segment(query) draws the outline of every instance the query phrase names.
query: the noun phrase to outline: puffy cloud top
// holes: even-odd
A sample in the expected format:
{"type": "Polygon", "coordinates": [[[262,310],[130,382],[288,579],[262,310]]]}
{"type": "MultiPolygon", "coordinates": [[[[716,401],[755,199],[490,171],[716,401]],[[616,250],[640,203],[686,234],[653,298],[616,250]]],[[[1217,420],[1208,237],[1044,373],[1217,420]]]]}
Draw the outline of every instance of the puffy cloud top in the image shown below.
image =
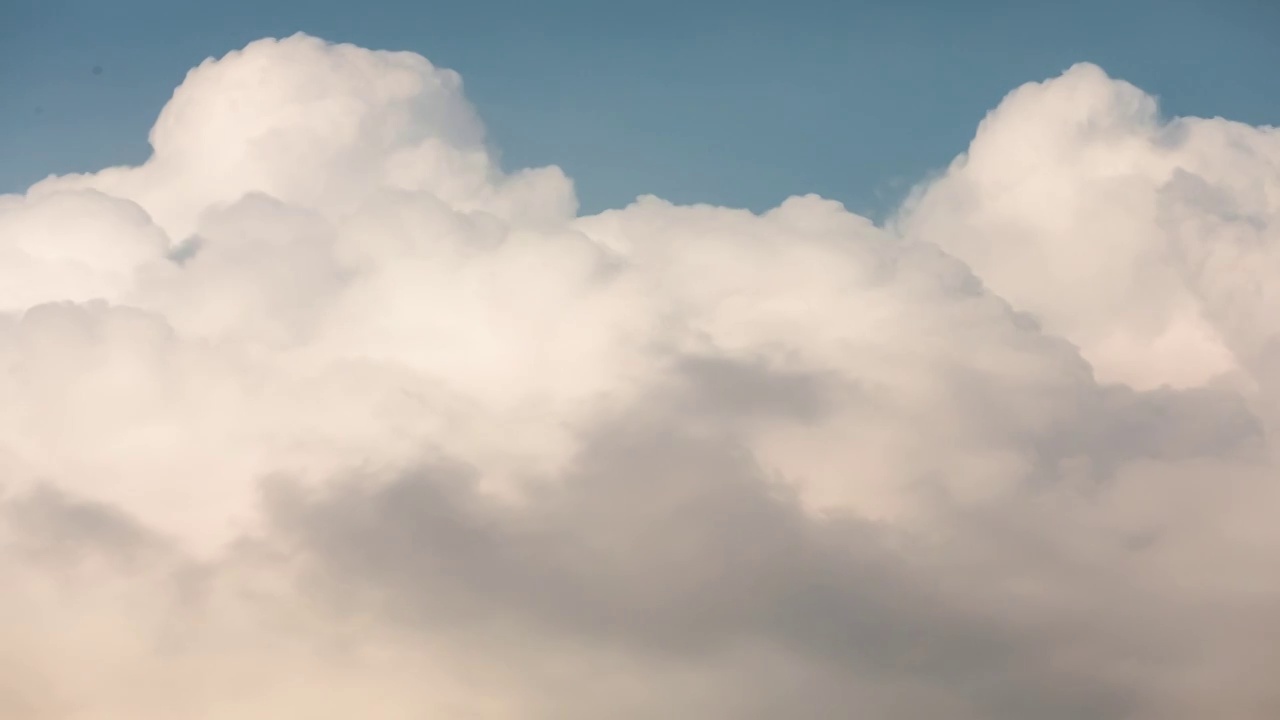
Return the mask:
{"type": "Polygon", "coordinates": [[[1088,64],[1014,90],[982,123],[967,153],[917,191],[886,228],[815,196],[792,197],[764,214],[643,197],[628,207],[578,217],[572,184],[558,168],[500,169],[457,75],[413,54],[372,51],[300,35],[254,43],[192,70],[154,124],[147,163],[48,180],[0,202],[0,565],[0,715],[17,720],[331,718],[1012,718],[1267,719],[1280,715],[1280,598],[1277,463],[1269,440],[1277,425],[1280,252],[1280,131],[1218,120],[1161,117],[1154,98],[1088,64]]]}

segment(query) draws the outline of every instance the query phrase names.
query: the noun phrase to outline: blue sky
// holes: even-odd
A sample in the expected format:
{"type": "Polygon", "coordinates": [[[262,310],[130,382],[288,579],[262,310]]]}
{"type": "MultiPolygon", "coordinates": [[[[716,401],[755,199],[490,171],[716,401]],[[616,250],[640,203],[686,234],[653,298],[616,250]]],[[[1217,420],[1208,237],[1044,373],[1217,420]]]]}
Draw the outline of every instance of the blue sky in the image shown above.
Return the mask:
{"type": "Polygon", "coordinates": [[[817,192],[875,217],[894,205],[911,184],[964,149],[978,120],[1008,91],[1022,82],[1047,78],[1077,61],[1089,60],[1161,97],[1166,114],[1219,115],[1255,124],[1280,124],[1280,4],[1269,0],[1078,0],[1056,3],[1006,1],[950,2],[727,1],[619,3],[560,0],[443,2],[298,0],[189,3],[149,0],[8,0],[0,29],[0,191],[16,191],[51,172],[87,170],[145,159],[149,124],[189,67],[260,37],[305,32],[371,47],[414,50],[461,73],[508,167],[557,163],[577,180],[584,212],[625,204],[639,194],[653,193],[678,202],[709,202],[762,209],[796,193],[817,192]]]}

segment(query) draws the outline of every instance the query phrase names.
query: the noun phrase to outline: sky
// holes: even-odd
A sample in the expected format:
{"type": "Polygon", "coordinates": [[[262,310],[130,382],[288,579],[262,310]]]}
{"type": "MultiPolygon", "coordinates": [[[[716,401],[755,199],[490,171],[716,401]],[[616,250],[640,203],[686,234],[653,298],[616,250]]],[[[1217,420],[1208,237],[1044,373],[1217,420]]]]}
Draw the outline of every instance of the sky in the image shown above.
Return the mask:
{"type": "Polygon", "coordinates": [[[929,172],[942,169],[966,144],[976,123],[1012,86],[1057,74],[1076,62],[1090,61],[1156,95],[1170,115],[1223,116],[1256,124],[1280,124],[1280,48],[1274,41],[1280,7],[1266,0],[1082,0],[1078,2],[847,2],[800,0],[781,9],[775,1],[599,3],[586,0],[439,2],[293,0],[174,3],[157,0],[13,0],[5,3],[0,58],[0,191],[18,191],[51,172],[83,171],[147,158],[146,131],[187,68],[258,38],[302,32],[366,47],[413,50],[461,73],[508,167],[558,164],[580,183],[583,209],[595,212],[650,193],[681,202],[709,202],[762,210],[790,195],[817,192],[879,219],[929,172]]]}
{"type": "Polygon", "coordinates": [[[364,5],[325,17],[321,6],[142,10],[47,4],[12,7],[3,31],[5,169],[14,187],[0,194],[0,711],[3,720],[402,720],[656,720],[935,720],[1273,720],[1280,715],[1280,435],[1280,128],[1274,127],[1273,11],[1263,4],[1089,12],[1087,6],[984,15],[951,4],[922,24],[884,9],[837,17],[780,6],[701,14],[647,5],[634,17],[547,5],[446,12],[420,24],[364,5]]]}

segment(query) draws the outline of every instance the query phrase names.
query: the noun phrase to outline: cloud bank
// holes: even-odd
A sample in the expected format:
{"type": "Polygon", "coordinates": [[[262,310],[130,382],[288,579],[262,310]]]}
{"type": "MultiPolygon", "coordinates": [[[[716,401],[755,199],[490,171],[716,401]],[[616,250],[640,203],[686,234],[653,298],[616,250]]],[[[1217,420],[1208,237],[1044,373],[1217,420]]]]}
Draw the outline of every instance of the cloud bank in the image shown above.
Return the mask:
{"type": "Polygon", "coordinates": [[[984,120],[967,152],[916,192],[884,228],[817,196],[792,197],[765,214],[643,197],[628,207],[579,217],[572,183],[558,168],[501,169],[457,75],[413,54],[372,51],[301,35],[253,44],[193,69],[156,120],[146,164],[48,179],[0,203],[0,717],[16,720],[240,720],[294,718],[659,718],[1256,719],[1280,717],[1280,535],[1275,438],[1280,391],[1280,131],[1217,119],[1162,118],[1152,97],[1088,64],[1016,89],[984,120]]]}

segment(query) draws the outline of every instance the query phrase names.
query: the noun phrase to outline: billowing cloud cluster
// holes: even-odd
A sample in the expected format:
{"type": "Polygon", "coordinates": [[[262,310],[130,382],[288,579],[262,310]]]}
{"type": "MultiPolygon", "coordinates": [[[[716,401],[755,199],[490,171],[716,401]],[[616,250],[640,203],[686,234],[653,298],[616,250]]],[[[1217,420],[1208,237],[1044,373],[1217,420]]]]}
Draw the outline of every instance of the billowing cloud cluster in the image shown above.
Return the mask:
{"type": "Polygon", "coordinates": [[[120,720],[756,718],[1259,720],[1280,717],[1280,487],[1273,439],[1280,428],[1280,131],[1218,120],[1161,118],[1152,97],[1088,64],[1013,91],[984,121],[967,153],[916,193],[884,228],[817,196],[794,197],[764,214],[643,197],[626,208],[578,217],[573,185],[556,167],[510,172],[498,167],[457,75],[410,53],[375,52],[301,36],[261,41],[192,70],[156,122],[146,164],[49,179],[0,203],[0,716],[17,720],[120,720]]]}

